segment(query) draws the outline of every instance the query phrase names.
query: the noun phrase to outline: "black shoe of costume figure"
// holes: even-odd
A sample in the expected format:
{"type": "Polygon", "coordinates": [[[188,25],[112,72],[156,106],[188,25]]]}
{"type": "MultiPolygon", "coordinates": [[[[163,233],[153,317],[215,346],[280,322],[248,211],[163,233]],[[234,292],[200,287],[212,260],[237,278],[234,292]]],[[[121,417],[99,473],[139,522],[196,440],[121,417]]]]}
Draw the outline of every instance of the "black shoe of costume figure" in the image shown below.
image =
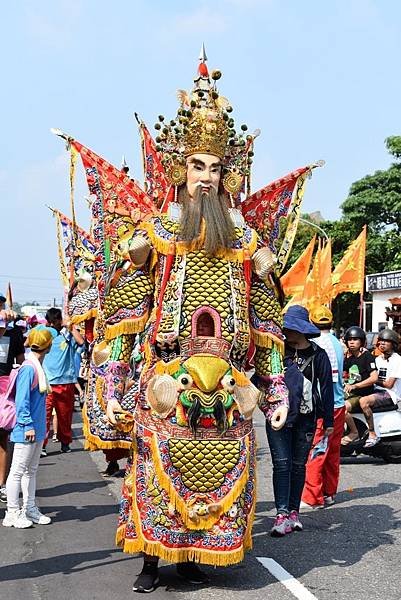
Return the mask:
{"type": "Polygon", "coordinates": [[[199,566],[192,562],[189,561],[184,563],[178,563],[176,567],[178,575],[185,580],[190,583],[199,585],[204,584],[209,582],[210,580],[207,574],[202,571],[199,566]]]}
{"type": "Polygon", "coordinates": [[[117,461],[110,461],[106,469],[102,474],[105,477],[112,476],[116,474],[121,470],[117,461]]]}
{"type": "Polygon", "coordinates": [[[71,449],[69,445],[67,444],[65,444],[61,443],[61,452],[63,453],[67,453],[71,452],[71,449]]]}
{"type": "Polygon", "coordinates": [[[134,592],[141,593],[149,593],[155,590],[159,582],[159,572],[157,564],[145,563],[141,572],[137,578],[132,588],[134,592]]]}

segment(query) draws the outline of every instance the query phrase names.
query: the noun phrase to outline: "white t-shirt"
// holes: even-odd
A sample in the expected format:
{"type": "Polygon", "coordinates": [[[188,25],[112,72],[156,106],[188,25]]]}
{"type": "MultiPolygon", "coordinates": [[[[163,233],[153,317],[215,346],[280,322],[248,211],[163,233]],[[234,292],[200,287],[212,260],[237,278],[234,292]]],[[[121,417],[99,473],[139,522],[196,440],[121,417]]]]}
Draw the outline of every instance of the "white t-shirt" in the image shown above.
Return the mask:
{"type": "Polygon", "coordinates": [[[388,392],[393,400],[394,404],[397,404],[397,401],[401,399],[401,356],[397,353],[394,352],[387,361],[382,354],[377,356],[375,360],[377,369],[380,377],[384,379],[393,378],[397,378],[392,388],[392,389],[378,387],[388,392]]]}

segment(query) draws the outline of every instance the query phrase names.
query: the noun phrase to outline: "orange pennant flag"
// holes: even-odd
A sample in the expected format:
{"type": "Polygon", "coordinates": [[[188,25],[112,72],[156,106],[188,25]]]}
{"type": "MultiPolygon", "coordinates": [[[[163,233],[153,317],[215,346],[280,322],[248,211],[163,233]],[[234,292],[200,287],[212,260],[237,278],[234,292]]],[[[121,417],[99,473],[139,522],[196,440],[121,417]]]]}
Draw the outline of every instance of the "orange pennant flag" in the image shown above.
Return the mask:
{"type": "Polygon", "coordinates": [[[321,251],[320,242],[317,250],[315,256],[312,268],[307,276],[305,283],[302,289],[296,293],[286,305],[283,312],[286,312],[290,305],[301,305],[307,308],[308,310],[317,303],[319,303],[320,293],[320,259],[321,251]]]}
{"type": "Polygon", "coordinates": [[[341,260],[335,268],[332,274],[332,282],[333,286],[332,299],[342,292],[350,292],[363,294],[364,286],[366,246],[366,235],[367,229],[365,225],[357,239],[352,242],[341,260]]]}
{"type": "Polygon", "coordinates": [[[332,252],[331,239],[329,239],[324,246],[321,253],[320,258],[320,284],[321,292],[320,296],[321,304],[330,304],[332,295],[332,281],[331,277],[332,265],[332,252]]]}
{"type": "Polygon", "coordinates": [[[315,243],[316,234],[311,240],[303,252],[291,267],[280,279],[283,290],[286,296],[296,295],[303,292],[310,266],[315,243]]]}

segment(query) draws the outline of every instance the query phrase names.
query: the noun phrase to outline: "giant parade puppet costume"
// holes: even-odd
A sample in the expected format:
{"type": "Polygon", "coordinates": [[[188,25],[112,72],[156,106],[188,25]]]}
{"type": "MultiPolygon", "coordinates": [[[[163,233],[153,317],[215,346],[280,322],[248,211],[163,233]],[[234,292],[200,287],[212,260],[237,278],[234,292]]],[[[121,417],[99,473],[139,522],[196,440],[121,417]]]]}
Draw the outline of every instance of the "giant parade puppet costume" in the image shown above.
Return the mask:
{"type": "Polygon", "coordinates": [[[92,208],[94,219],[93,233],[101,253],[97,257],[99,300],[97,336],[92,355],[93,371],[87,411],[86,433],[92,447],[132,447],[124,484],[116,542],[128,553],[143,552],[148,561],[155,557],[182,564],[200,563],[221,566],[239,563],[251,545],[251,532],[256,500],[256,457],[252,413],[258,405],[275,429],[285,425],[288,402],[284,383],[282,357],[283,343],[281,310],[274,278],[287,258],[296,228],[295,218],[289,225],[283,246],[277,258],[274,253],[280,216],[286,216],[296,194],[294,217],[299,210],[305,178],[313,166],[308,166],[250,196],[250,175],[255,134],[247,134],[245,124],[237,134],[230,104],[217,90],[220,71],[209,73],[203,49],[192,92],[179,91],[180,105],[175,119],[168,121],[160,114],[155,145],[142,123],[147,194],[134,181],[102,167],[101,159],[70,138],[69,143],[81,154],[94,200],[92,208]],[[254,365],[256,386],[249,380],[249,363],[254,365]],[[241,203],[242,193],[248,197],[241,203]]]}
{"type": "MultiPolygon", "coordinates": [[[[124,278],[133,280],[138,299],[137,314],[143,323],[143,364],[140,376],[127,394],[134,400],[134,437],[131,460],[124,486],[117,540],[127,552],[139,552],[179,563],[191,561],[214,565],[227,565],[240,562],[251,543],[251,531],[256,499],[255,480],[255,443],[251,415],[258,404],[276,427],[284,425],[287,411],[287,398],[281,360],[281,311],[269,275],[274,264],[273,254],[235,208],[230,208],[230,197],[239,192],[248,167],[250,146],[244,136],[236,134],[226,100],[219,95],[215,82],[220,74],[215,72],[210,76],[203,60],[192,93],[179,92],[181,103],[176,119],[168,123],[160,116],[156,141],[168,177],[176,190],[167,212],[153,215],[139,224],[127,245],[131,265],[107,294],[105,302],[106,312],[111,301],[117,306],[118,285],[124,278]],[[245,370],[252,339],[255,345],[255,367],[260,383],[259,390],[248,379],[245,370]]],[[[124,361],[124,347],[109,367],[114,376],[107,375],[107,413],[112,423],[121,413],[121,380],[130,366],[124,361]]]]}

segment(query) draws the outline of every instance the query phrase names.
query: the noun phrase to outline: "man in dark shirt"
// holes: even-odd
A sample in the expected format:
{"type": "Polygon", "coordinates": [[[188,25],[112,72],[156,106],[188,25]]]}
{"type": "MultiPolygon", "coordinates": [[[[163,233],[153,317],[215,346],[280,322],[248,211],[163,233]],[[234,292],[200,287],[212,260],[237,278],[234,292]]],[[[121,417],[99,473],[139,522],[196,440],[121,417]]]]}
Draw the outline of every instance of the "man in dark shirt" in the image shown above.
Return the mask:
{"type": "MultiPolygon", "coordinates": [[[[24,360],[24,342],[23,335],[19,327],[11,327],[14,314],[10,311],[5,309],[6,298],[0,294],[0,393],[6,391],[9,377],[14,363],[22,364],[24,360]]],[[[4,430],[0,429],[0,502],[7,502],[5,487],[8,471],[9,456],[8,455],[8,437],[9,433],[4,430]]]]}
{"type": "Polygon", "coordinates": [[[347,445],[357,440],[359,436],[353,417],[350,413],[360,410],[360,398],[372,394],[374,390],[374,385],[377,381],[378,375],[374,358],[368,350],[363,346],[366,342],[366,335],[363,329],[357,326],[351,326],[345,333],[344,338],[347,348],[344,360],[345,385],[344,389],[346,396],[346,414],[345,421],[347,426],[348,432],[342,439],[342,445],[347,445]]]}

